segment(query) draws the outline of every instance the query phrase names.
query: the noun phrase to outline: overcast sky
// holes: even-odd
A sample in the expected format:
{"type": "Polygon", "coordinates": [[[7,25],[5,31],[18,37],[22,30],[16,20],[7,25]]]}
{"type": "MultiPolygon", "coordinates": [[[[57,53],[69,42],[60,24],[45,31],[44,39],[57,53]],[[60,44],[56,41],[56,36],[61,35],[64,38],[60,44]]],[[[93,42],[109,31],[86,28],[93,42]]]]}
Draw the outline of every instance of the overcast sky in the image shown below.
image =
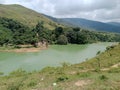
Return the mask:
{"type": "Polygon", "coordinates": [[[41,13],[42,13],[52,16],[60,18],[84,18],[92,20],[103,21],[116,21],[120,22],[120,0],[0,0],[0,3],[3,4],[20,4],[27,7],[37,11],[41,13]]]}

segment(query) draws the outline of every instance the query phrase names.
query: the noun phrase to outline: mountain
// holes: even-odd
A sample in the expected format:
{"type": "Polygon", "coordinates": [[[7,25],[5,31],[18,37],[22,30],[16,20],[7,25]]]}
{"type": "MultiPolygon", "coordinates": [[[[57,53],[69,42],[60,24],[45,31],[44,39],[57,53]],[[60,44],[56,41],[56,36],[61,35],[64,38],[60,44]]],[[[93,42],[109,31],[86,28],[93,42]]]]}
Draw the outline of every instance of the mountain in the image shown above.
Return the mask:
{"type": "Polygon", "coordinates": [[[120,25],[119,24],[115,24],[114,22],[114,24],[104,23],[102,22],[89,20],[80,18],[54,18],[49,16],[45,16],[48,17],[50,19],[51,19],[56,22],[62,24],[69,26],[76,27],[81,27],[86,29],[90,29],[100,31],[111,32],[120,33],[120,25]]]}
{"type": "Polygon", "coordinates": [[[115,25],[115,26],[119,26],[120,28],[120,22],[108,22],[108,24],[115,25]]]}
{"type": "Polygon", "coordinates": [[[24,24],[25,25],[29,26],[30,27],[34,27],[38,22],[39,21],[43,21],[45,26],[46,27],[50,29],[51,29],[55,28],[58,24],[48,18],[41,14],[32,10],[27,8],[20,5],[15,4],[11,5],[4,5],[0,4],[0,17],[4,17],[16,20],[24,24]]]}
{"type": "Polygon", "coordinates": [[[43,21],[44,22],[44,26],[47,28],[51,29],[51,30],[55,28],[55,27],[59,25],[61,26],[62,25],[60,24],[65,25],[72,27],[79,27],[87,29],[97,30],[99,31],[114,32],[120,33],[120,25],[117,23],[106,23],[95,21],[79,18],[56,18],[42,14],[39,13],[27,8],[20,5],[15,4],[11,5],[4,5],[0,4],[0,17],[4,17],[16,20],[30,27],[34,27],[39,21],[43,21]]]}

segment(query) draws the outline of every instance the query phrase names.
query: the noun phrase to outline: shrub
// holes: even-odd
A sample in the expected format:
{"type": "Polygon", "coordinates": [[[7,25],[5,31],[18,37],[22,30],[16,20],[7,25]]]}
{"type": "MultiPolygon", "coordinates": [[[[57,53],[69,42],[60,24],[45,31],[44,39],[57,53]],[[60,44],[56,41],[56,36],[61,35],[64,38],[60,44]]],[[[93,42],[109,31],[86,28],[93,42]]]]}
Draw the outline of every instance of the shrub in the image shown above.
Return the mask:
{"type": "Polygon", "coordinates": [[[90,76],[90,73],[86,72],[87,73],[83,73],[77,72],[77,75],[80,77],[85,78],[90,76]]]}
{"type": "Polygon", "coordinates": [[[60,64],[63,66],[61,67],[67,67],[71,65],[70,63],[64,62],[60,64]]]}
{"type": "Polygon", "coordinates": [[[69,79],[68,76],[64,75],[59,77],[58,77],[56,81],[58,82],[62,82],[68,80],[69,79]]]}
{"type": "Polygon", "coordinates": [[[20,90],[20,87],[24,86],[23,85],[23,83],[21,82],[14,82],[16,83],[11,83],[7,88],[7,90],[20,90]]]}
{"type": "Polygon", "coordinates": [[[95,68],[94,72],[95,71],[96,72],[100,72],[100,68],[95,68]]]}
{"type": "Polygon", "coordinates": [[[102,51],[98,51],[96,55],[99,55],[101,52],[102,51]]]}
{"type": "Polygon", "coordinates": [[[98,77],[100,78],[98,79],[103,80],[107,80],[109,78],[104,75],[102,75],[98,77]]]}
{"type": "Polygon", "coordinates": [[[116,45],[114,45],[106,47],[106,50],[110,50],[116,47],[114,46],[116,45]]]}
{"type": "Polygon", "coordinates": [[[37,85],[37,81],[35,80],[31,80],[27,86],[29,87],[33,87],[33,86],[37,85]]]}
{"type": "Polygon", "coordinates": [[[2,72],[0,72],[0,75],[4,75],[4,73],[2,72]]]}

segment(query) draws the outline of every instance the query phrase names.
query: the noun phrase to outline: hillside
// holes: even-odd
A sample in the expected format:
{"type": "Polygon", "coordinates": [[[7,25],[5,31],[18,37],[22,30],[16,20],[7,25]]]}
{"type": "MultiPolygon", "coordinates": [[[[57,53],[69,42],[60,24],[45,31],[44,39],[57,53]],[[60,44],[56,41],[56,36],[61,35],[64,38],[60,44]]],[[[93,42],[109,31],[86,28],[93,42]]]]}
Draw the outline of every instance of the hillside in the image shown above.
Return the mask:
{"type": "Polygon", "coordinates": [[[114,22],[114,24],[112,23],[113,24],[108,23],[104,23],[102,22],[89,20],[80,18],[56,18],[48,16],[45,17],[47,17],[58,23],[73,27],[81,27],[87,29],[91,30],[89,29],[100,31],[111,32],[120,33],[120,26],[117,22],[117,26],[114,22]]]}
{"type": "MultiPolygon", "coordinates": [[[[62,64],[62,67],[47,67],[40,71],[41,72],[37,72],[27,73],[27,72],[20,69],[11,73],[9,76],[1,76],[0,79],[0,90],[119,90],[120,88],[120,69],[119,64],[120,66],[120,54],[119,56],[120,50],[120,44],[114,46],[108,47],[106,51],[100,54],[100,53],[94,58],[90,60],[88,60],[82,63],[76,65],[72,65],[65,63],[62,64]]],[[[0,73],[1,75],[3,74],[1,73],[0,73]]]]}
{"type": "Polygon", "coordinates": [[[38,22],[38,21],[42,21],[44,22],[44,26],[47,28],[51,29],[51,30],[55,28],[55,27],[59,25],[58,23],[63,24],[61,25],[66,25],[72,27],[70,26],[75,27],[81,27],[87,29],[97,30],[100,31],[115,32],[120,33],[120,25],[117,23],[118,24],[114,23],[104,23],[96,21],[94,21],[78,18],[62,18],[60,19],[49,16],[42,14],[39,13],[27,8],[20,5],[12,4],[14,5],[4,5],[0,4],[0,17],[4,17],[16,20],[30,27],[34,27],[38,22]]]}
{"type": "Polygon", "coordinates": [[[118,22],[108,22],[108,24],[115,25],[115,26],[119,26],[120,28],[120,23],[118,22]]]}
{"type": "Polygon", "coordinates": [[[17,4],[11,5],[4,5],[0,4],[0,17],[4,17],[16,20],[24,24],[25,25],[30,26],[28,27],[32,27],[35,26],[38,22],[39,21],[44,21],[45,25],[44,24],[45,27],[50,29],[54,29],[57,24],[58,23],[56,23],[42,15],[42,14],[36,12],[32,10],[27,8],[20,5],[15,5],[17,4]]]}

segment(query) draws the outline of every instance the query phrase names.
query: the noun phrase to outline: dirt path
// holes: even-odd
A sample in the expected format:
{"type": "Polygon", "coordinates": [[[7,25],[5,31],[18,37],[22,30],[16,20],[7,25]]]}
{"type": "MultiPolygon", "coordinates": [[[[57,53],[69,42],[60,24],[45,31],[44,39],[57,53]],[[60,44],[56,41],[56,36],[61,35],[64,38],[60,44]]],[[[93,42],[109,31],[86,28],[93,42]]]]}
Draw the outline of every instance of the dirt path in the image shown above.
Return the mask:
{"type": "MultiPolygon", "coordinates": [[[[80,70],[79,72],[77,71],[72,71],[68,73],[72,75],[78,73],[82,73],[95,70],[96,69],[87,69],[85,70],[80,70]]],[[[107,71],[113,68],[118,68],[120,65],[120,63],[116,64],[108,68],[99,69],[102,71],[107,71]]]]}
{"type": "Polygon", "coordinates": [[[79,87],[82,87],[91,83],[91,80],[80,80],[76,82],[75,81],[75,85],[79,87]]]}
{"type": "Polygon", "coordinates": [[[107,71],[113,68],[118,68],[120,65],[120,63],[116,64],[114,64],[114,65],[108,68],[101,69],[101,71],[107,71]]]}

